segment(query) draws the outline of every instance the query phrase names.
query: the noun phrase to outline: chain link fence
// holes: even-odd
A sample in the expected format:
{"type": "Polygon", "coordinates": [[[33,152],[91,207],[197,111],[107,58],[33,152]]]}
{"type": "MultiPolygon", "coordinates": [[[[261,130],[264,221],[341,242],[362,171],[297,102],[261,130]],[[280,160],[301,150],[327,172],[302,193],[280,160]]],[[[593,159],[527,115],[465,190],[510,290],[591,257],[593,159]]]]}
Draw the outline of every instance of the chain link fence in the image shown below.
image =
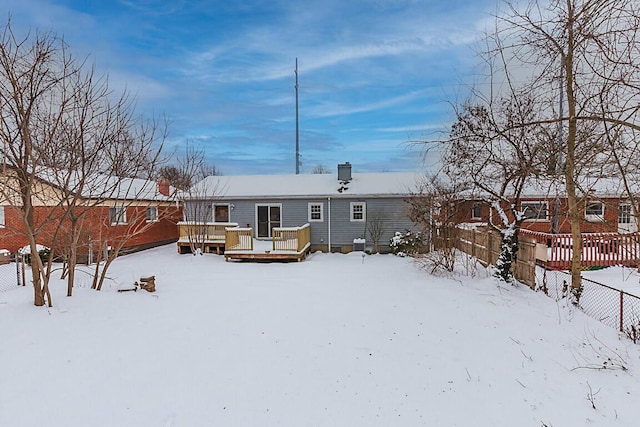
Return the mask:
{"type": "Polygon", "coordinates": [[[4,258],[0,257],[0,292],[3,292],[15,289],[16,287],[24,284],[24,263],[22,257],[17,256],[9,258],[4,258]]]}
{"type": "Polygon", "coordinates": [[[635,343],[640,342],[640,297],[588,279],[582,278],[582,288],[578,290],[571,289],[571,274],[565,271],[555,270],[548,270],[539,266],[536,269],[536,286],[550,297],[559,300],[563,298],[568,298],[583,312],[609,326],[617,329],[635,343]]]}

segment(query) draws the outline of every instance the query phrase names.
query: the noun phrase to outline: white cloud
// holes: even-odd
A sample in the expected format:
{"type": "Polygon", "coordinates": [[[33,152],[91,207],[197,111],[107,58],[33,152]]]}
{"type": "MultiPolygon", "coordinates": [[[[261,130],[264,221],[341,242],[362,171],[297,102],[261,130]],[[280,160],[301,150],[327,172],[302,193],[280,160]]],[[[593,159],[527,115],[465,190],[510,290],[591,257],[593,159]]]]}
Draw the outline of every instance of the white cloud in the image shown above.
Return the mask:
{"type": "Polygon", "coordinates": [[[391,107],[403,104],[419,98],[425,91],[414,91],[409,93],[386,99],[369,102],[359,103],[352,105],[339,104],[334,101],[325,101],[318,105],[306,109],[306,113],[311,117],[317,118],[322,117],[326,117],[339,116],[365,112],[385,109],[391,107]]]}
{"type": "Polygon", "coordinates": [[[382,132],[396,133],[399,132],[413,132],[418,131],[422,132],[429,131],[437,131],[446,129],[450,126],[450,122],[440,122],[438,123],[429,122],[421,124],[401,126],[397,127],[378,128],[377,131],[382,132]]]}
{"type": "Polygon", "coordinates": [[[467,49],[469,44],[475,42],[478,32],[476,28],[477,17],[464,9],[450,11],[445,20],[441,15],[432,15],[427,5],[387,16],[382,19],[364,8],[358,17],[340,17],[312,3],[305,6],[303,13],[293,16],[293,12],[276,20],[240,32],[233,37],[225,39],[223,45],[212,42],[213,46],[192,54],[186,61],[185,72],[190,75],[199,75],[224,83],[255,82],[290,78],[293,70],[293,59],[298,56],[301,60],[301,69],[306,73],[329,68],[335,68],[344,63],[373,58],[400,56],[408,58],[415,54],[417,60],[424,60],[423,54],[442,50],[467,49]],[[379,28],[368,28],[364,31],[356,31],[352,29],[356,22],[374,20],[379,28]],[[319,20],[329,20],[328,24],[323,22],[319,20]],[[332,30],[328,33],[326,27],[332,30]]]}
{"type": "MultiPolygon", "coordinates": [[[[110,3],[78,3],[74,9],[59,0],[9,0],[27,24],[65,34],[74,52],[90,52],[97,65],[97,72],[108,71],[112,88],[117,94],[126,88],[138,99],[137,109],[142,113],[167,114],[172,122],[172,137],[175,142],[193,135],[204,144],[217,146],[216,152],[236,158],[273,159],[273,147],[288,147],[294,128],[294,59],[299,57],[302,135],[307,148],[330,158],[337,143],[348,148],[353,161],[366,157],[376,133],[384,133],[385,139],[377,139],[375,152],[387,157],[411,132],[424,132],[441,127],[444,93],[454,74],[468,72],[470,49],[484,21],[480,10],[494,0],[480,0],[463,5],[457,2],[448,5],[420,0],[290,0],[214,2],[143,0],[120,0],[110,3]]],[[[333,164],[318,158],[318,162],[333,164]]]]}
{"type": "Polygon", "coordinates": [[[119,3],[129,8],[148,15],[170,15],[178,12],[182,10],[186,4],[185,0],[174,0],[170,1],[160,0],[118,0],[119,3]]]}

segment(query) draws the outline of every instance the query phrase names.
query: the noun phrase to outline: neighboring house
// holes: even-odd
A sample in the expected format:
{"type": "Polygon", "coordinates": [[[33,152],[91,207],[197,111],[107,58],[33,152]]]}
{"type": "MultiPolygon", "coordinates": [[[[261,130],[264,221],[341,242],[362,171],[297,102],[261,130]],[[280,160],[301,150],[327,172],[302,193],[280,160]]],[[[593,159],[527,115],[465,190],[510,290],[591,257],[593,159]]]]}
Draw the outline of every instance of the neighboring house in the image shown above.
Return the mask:
{"type": "Polygon", "coordinates": [[[184,196],[184,207],[185,221],[215,223],[235,223],[242,227],[252,228],[255,239],[270,239],[274,227],[296,227],[309,223],[311,230],[311,250],[338,252],[348,252],[353,249],[354,239],[365,239],[367,249],[373,249],[377,244],[382,252],[389,250],[389,242],[395,232],[415,228],[406,213],[405,199],[418,188],[420,176],[414,173],[352,173],[351,163],[339,164],[337,175],[324,174],[245,176],[211,176],[195,185],[188,196],[184,196]]]}
{"type": "MultiPolygon", "coordinates": [[[[581,229],[583,233],[615,232],[628,233],[638,231],[638,219],[634,216],[631,204],[619,180],[603,178],[584,183],[580,186],[584,189],[578,200],[581,216],[581,229]]],[[[564,187],[560,184],[539,181],[527,187],[520,198],[518,209],[524,212],[525,218],[520,228],[537,232],[550,233],[571,233],[568,215],[568,205],[564,187]]],[[[461,223],[498,223],[498,218],[494,209],[485,201],[468,199],[461,204],[457,221],[461,223]]]]}
{"type": "MultiPolygon", "coordinates": [[[[86,260],[89,254],[105,247],[113,247],[119,242],[123,242],[121,253],[127,253],[177,241],[178,237],[177,222],[182,216],[182,210],[173,196],[174,189],[165,181],[156,182],[142,179],[122,179],[117,186],[114,179],[102,176],[93,181],[93,185],[85,187],[81,195],[63,191],[59,185],[54,184],[55,179],[47,179],[52,174],[44,172],[39,175],[34,192],[34,212],[35,222],[38,229],[36,243],[53,248],[56,253],[63,254],[67,251],[70,244],[70,221],[62,215],[61,200],[77,197],[76,208],[77,213],[83,212],[78,228],[78,250],[79,260],[86,260]],[[103,188],[109,188],[107,195],[103,188]],[[56,227],[59,231],[54,237],[56,227]]],[[[0,249],[6,249],[14,253],[20,248],[28,244],[22,218],[24,214],[20,208],[16,192],[11,190],[13,183],[11,171],[2,174],[5,197],[0,202],[0,249]]]]}

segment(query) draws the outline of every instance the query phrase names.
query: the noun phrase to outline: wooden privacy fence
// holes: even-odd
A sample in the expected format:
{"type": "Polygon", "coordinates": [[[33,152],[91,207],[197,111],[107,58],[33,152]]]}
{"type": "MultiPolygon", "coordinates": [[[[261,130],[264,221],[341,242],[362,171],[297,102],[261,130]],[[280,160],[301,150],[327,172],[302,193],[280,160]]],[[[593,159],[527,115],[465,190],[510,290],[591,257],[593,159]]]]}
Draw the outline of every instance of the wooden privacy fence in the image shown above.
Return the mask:
{"type": "MultiPolygon", "coordinates": [[[[490,229],[457,229],[455,239],[456,247],[460,250],[476,258],[485,265],[495,265],[499,255],[502,241],[500,233],[490,229]]],[[[517,259],[512,268],[513,272],[515,278],[533,288],[535,287],[536,244],[536,240],[532,238],[520,235],[519,240],[519,249],[517,253],[517,259]]]]}
{"type": "MultiPolygon", "coordinates": [[[[573,250],[573,240],[570,234],[550,234],[521,229],[519,233],[519,250],[517,254],[517,261],[513,268],[514,276],[530,286],[534,286],[535,280],[535,267],[536,263],[550,269],[567,270],[571,268],[571,261],[573,250]]],[[[640,258],[640,236],[638,232],[625,234],[613,233],[583,233],[582,267],[603,267],[617,265],[622,265],[632,267],[638,267],[640,258]]],[[[486,265],[492,265],[497,261],[500,250],[501,238],[500,234],[490,229],[458,229],[456,233],[456,248],[478,259],[486,265]]]]}

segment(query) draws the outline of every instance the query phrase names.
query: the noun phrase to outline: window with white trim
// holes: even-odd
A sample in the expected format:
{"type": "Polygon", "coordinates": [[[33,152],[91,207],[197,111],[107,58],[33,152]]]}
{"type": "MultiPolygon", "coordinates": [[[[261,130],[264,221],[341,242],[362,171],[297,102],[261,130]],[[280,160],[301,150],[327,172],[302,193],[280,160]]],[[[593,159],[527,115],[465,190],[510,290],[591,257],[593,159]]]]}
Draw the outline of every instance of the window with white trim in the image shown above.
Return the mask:
{"type": "Polygon", "coordinates": [[[524,214],[524,220],[544,221],[548,220],[548,201],[527,201],[525,202],[521,202],[521,209],[524,214]]]}
{"type": "Polygon", "coordinates": [[[308,203],[308,221],[311,222],[322,222],[323,220],[323,203],[308,203]]]}
{"type": "Polygon", "coordinates": [[[604,221],[604,203],[599,201],[591,201],[586,203],[585,208],[585,219],[588,221],[599,222],[604,221]]]}
{"type": "Polygon", "coordinates": [[[630,204],[621,204],[620,206],[619,204],[618,217],[618,223],[621,224],[631,224],[632,213],[631,206],[630,204]]]}
{"type": "Polygon", "coordinates": [[[230,210],[230,204],[214,204],[214,222],[219,223],[226,223],[230,222],[230,218],[229,214],[230,210]]]}
{"type": "Polygon", "coordinates": [[[5,215],[5,208],[4,206],[0,206],[0,228],[2,228],[6,226],[5,215]]]}
{"type": "Polygon", "coordinates": [[[146,221],[149,222],[157,222],[159,221],[158,216],[158,208],[155,206],[148,206],[146,210],[146,221]]]}
{"type": "Polygon", "coordinates": [[[109,213],[111,225],[127,224],[126,207],[121,206],[109,207],[109,213]]]}
{"type": "Polygon", "coordinates": [[[350,202],[350,222],[362,222],[366,221],[366,202],[350,202]]]}
{"type": "Polygon", "coordinates": [[[471,218],[474,219],[482,219],[482,205],[479,203],[475,203],[472,208],[472,213],[471,218]]]}

